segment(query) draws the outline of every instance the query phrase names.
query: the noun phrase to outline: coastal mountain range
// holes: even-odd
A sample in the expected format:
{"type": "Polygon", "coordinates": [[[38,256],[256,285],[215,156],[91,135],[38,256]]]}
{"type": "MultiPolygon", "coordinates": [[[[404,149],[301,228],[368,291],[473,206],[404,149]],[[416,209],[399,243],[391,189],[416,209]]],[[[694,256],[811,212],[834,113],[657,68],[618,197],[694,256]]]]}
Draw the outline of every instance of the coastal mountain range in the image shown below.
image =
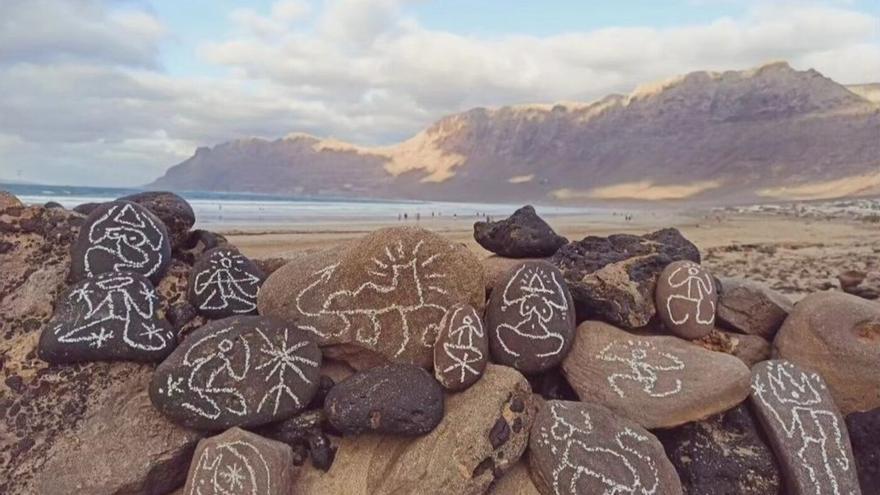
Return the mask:
{"type": "Polygon", "coordinates": [[[148,187],[178,190],[243,191],[317,196],[397,198],[473,201],[588,203],[663,200],[723,203],[850,197],[880,194],[880,83],[845,87],[814,70],[797,71],[782,61],[743,71],[696,72],[639,88],[627,95],[613,94],[593,102],[524,105],[474,109],[445,117],[403,143],[381,147],[368,147],[296,133],[277,140],[249,138],[198,149],[192,157],[171,168],[148,187]]]}

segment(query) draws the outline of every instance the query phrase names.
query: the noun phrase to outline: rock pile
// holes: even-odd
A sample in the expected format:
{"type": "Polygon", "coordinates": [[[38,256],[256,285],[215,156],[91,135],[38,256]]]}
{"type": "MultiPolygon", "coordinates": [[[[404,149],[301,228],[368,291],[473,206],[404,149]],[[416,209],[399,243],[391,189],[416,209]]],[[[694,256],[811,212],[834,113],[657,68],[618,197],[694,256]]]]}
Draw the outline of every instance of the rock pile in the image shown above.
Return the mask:
{"type": "Polygon", "coordinates": [[[701,264],[699,251],[676,230],[567,242],[527,206],[509,219],[475,226],[475,238],[498,255],[483,265],[473,251],[416,227],[381,229],[351,243],[289,260],[250,260],[218,234],[193,229],[195,218],[185,200],[170,193],[147,193],[84,208],[84,214],[43,206],[25,206],[12,196],[0,194],[0,374],[0,493],[165,494],[178,489],[187,494],[594,494],[880,494],[877,469],[880,399],[880,304],[840,292],[812,294],[795,305],[767,287],[742,279],[716,278],[701,264]]]}

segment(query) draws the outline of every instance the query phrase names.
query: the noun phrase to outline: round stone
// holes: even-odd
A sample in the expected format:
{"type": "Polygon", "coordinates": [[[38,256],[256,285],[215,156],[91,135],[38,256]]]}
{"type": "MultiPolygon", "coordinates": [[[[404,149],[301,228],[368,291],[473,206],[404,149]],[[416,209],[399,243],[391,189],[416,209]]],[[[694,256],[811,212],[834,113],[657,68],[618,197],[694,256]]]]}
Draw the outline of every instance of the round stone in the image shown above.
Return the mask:
{"type": "Polygon", "coordinates": [[[473,307],[462,303],[449,308],[443,318],[434,351],[434,366],[435,378],[447,389],[455,391],[466,389],[478,380],[482,375],[488,361],[489,352],[488,341],[481,319],[473,307]]]}
{"type": "Polygon", "coordinates": [[[93,210],[87,217],[71,250],[71,278],[77,281],[107,272],[127,272],[136,273],[146,276],[155,284],[161,279],[171,260],[171,247],[166,227],[156,216],[143,207],[134,203],[123,201],[114,201],[103,205],[93,210]]]}
{"type": "Polygon", "coordinates": [[[256,313],[257,307],[257,295],[264,279],[263,273],[252,260],[242,255],[234,248],[222,247],[210,250],[197,260],[189,277],[187,299],[197,309],[200,314],[208,318],[218,319],[230,316],[256,313]]]}
{"type": "Polygon", "coordinates": [[[154,191],[149,191],[118,198],[121,200],[139,204],[155,214],[165,224],[169,231],[172,247],[176,249],[182,246],[188,237],[189,231],[195,224],[195,214],[190,204],[182,197],[172,192],[154,191]]]}
{"type": "Polygon", "coordinates": [[[571,347],[575,329],[575,312],[571,296],[560,271],[551,264],[541,261],[529,261],[516,266],[507,273],[493,289],[486,311],[486,323],[492,357],[496,362],[513,367],[525,373],[537,373],[559,365],[571,347]]]}
{"type": "Polygon", "coordinates": [[[668,265],[661,273],[656,285],[655,302],[659,316],[669,330],[679,337],[690,339],[700,338],[708,334],[714,329],[717,300],[718,295],[713,277],[698,264],[691,261],[676,261],[668,265]]]}

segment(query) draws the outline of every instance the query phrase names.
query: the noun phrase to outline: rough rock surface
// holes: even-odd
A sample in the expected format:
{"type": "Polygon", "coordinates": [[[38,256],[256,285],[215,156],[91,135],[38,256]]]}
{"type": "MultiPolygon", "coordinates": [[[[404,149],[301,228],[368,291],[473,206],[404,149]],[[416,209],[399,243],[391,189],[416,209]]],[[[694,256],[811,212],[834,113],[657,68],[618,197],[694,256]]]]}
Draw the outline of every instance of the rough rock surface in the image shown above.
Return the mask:
{"type": "Polygon", "coordinates": [[[543,495],[591,495],[601,493],[631,493],[635,495],[650,495],[655,494],[674,495],[683,493],[677,474],[656,437],[635,423],[619,416],[600,406],[584,402],[546,401],[537,413],[529,443],[529,463],[534,482],[543,495]]]}
{"type": "Polygon", "coordinates": [[[668,265],[661,273],[656,286],[655,299],[658,315],[665,325],[673,334],[686,339],[695,339],[703,337],[714,329],[718,295],[714,279],[703,267],[690,261],[677,261],[668,265]]]}
{"type": "Polygon", "coordinates": [[[489,364],[481,380],[465,391],[449,395],[446,401],[446,413],[440,424],[428,435],[416,438],[373,435],[342,438],[335,461],[327,473],[309,467],[305,468],[292,486],[293,493],[320,495],[390,495],[414,493],[441,495],[475,495],[485,493],[492,483],[515,464],[526,448],[535,408],[533,396],[524,377],[511,368],[489,364]]]}
{"type": "Polygon", "coordinates": [[[720,278],[717,316],[720,322],[730,328],[742,333],[761,336],[767,339],[772,339],[794,306],[787,296],[775,291],[763,284],[739,278],[720,278]]]}
{"type": "Polygon", "coordinates": [[[75,206],[72,210],[77,213],[87,216],[98,207],[103,203],[95,202],[88,202],[75,206]]]}
{"type": "Polygon", "coordinates": [[[880,495],[880,408],[869,411],[853,413],[846,417],[846,422],[849,433],[863,495],[880,495]]]}
{"type": "Polygon", "coordinates": [[[237,249],[226,247],[210,249],[198,259],[193,267],[188,283],[187,299],[204,317],[218,319],[231,316],[256,313],[257,307],[257,295],[265,277],[263,273],[253,261],[239,253],[237,249]]]}
{"type": "Polygon", "coordinates": [[[647,429],[667,428],[702,419],[728,409],[745,400],[749,393],[749,369],[737,358],[723,353],[713,352],[672,336],[636,336],[602,322],[587,321],[579,326],[574,346],[562,366],[563,372],[581,400],[601,405],[640,424],[647,429]]]}
{"type": "Polygon", "coordinates": [[[809,295],[798,303],[779,331],[774,341],[775,355],[803,367],[819,372],[827,384],[836,404],[844,414],[880,407],[880,304],[843,293],[835,292],[824,292],[809,295]]]}
{"type": "Polygon", "coordinates": [[[873,300],[880,298],[880,271],[861,272],[863,271],[849,270],[838,275],[838,280],[841,288],[844,292],[861,297],[866,299],[873,300]]]}
{"type": "Polygon", "coordinates": [[[483,248],[502,256],[512,258],[526,258],[551,256],[562,246],[567,243],[567,239],[556,234],[552,228],[539,216],[530,204],[515,211],[511,216],[504,220],[493,222],[478,222],[474,224],[474,238],[483,248]]]}
{"type": "Polygon", "coordinates": [[[761,361],[769,359],[772,351],[770,342],[757,335],[748,335],[724,331],[716,328],[708,335],[700,339],[693,341],[693,343],[712,351],[720,352],[732,355],[743,361],[749,368],[761,361]]]}
{"type": "Polygon", "coordinates": [[[214,321],[191,333],[156,370],[150,386],[150,396],[157,409],[176,422],[190,428],[217,430],[237,426],[256,426],[288,418],[308,405],[319,386],[321,353],[311,336],[276,320],[257,316],[243,316],[214,321]]]}
{"type": "Polygon", "coordinates": [[[299,257],[270,276],[261,289],[258,301],[260,314],[297,322],[297,326],[314,334],[329,357],[344,360],[357,367],[365,367],[388,361],[417,364],[426,368],[432,365],[433,349],[440,322],[447,309],[457,303],[468,303],[481,311],[485,302],[483,270],[476,256],[465,246],[451,243],[440,235],[416,228],[398,227],[378,230],[361,239],[349,248],[299,257]]]}
{"type": "Polygon", "coordinates": [[[489,348],[488,339],[480,316],[472,306],[459,304],[448,309],[441,323],[441,328],[434,349],[434,376],[441,385],[448,390],[462,390],[470,386],[480,378],[489,360],[489,348]]]}
{"type": "Polygon", "coordinates": [[[196,448],[188,474],[184,491],[189,495],[230,495],[235,494],[290,495],[289,486],[293,477],[293,454],[289,446],[237,428],[233,428],[219,435],[201,440],[196,448]]]}
{"type": "Polygon", "coordinates": [[[9,192],[0,190],[0,210],[11,207],[23,207],[23,204],[16,196],[9,192]]]}
{"type": "Polygon", "coordinates": [[[172,192],[150,191],[135,194],[119,198],[120,201],[127,201],[139,204],[153,213],[165,224],[171,237],[171,244],[173,249],[180,247],[185,243],[190,230],[195,224],[195,214],[190,204],[182,197],[172,192]]]}
{"type": "Polygon", "coordinates": [[[527,374],[534,374],[557,366],[567,354],[571,346],[575,327],[575,313],[572,299],[561,273],[551,263],[530,261],[513,268],[493,291],[486,309],[486,325],[491,353],[495,362],[513,367],[527,374]]]}
{"type": "Polygon", "coordinates": [[[392,364],[359,372],[339,383],[328,392],[324,407],[329,423],[338,431],[347,435],[355,435],[370,432],[416,436],[428,433],[442,420],[444,409],[444,399],[442,387],[427,371],[418,366],[405,364],[392,364]]]}
{"type": "Polygon", "coordinates": [[[219,234],[205,230],[198,229],[189,232],[186,239],[174,252],[175,257],[191,265],[208,250],[228,245],[227,239],[223,236],[219,234]]]}
{"type": "Polygon", "coordinates": [[[816,373],[808,372],[785,360],[771,360],[756,365],[752,370],[752,383],[751,404],[775,453],[789,494],[804,495],[859,494],[859,483],[846,425],[821,377],[816,373]]]}
{"type": "Polygon", "coordinates": [[[527,462],[521,459],[505,474],[495,483],[488,493],[490,495],[541,495],[530,476],[527,462]]]}
{"type": "Polygon", "coordinates": [[[491,255],[480,260],[486,277],[486,290],[487,296],[491,293],[492,289],[507,275],[510,270],[524,262],[529,261],[549,261],[549,258],[507,258],[496,255],[491,255]]]}
{"type": "Polygon", "coordinates": [[[628,329],[640,328],[648,324],[656,313],[654,301],[655,284],[660,273],[671,262],[683,259],[700,263],[699,250],[676,229],[665,229],[641,236],[622,234],[613,235],[606,238],[589,236],[579,241],[569,243],[558,250],[551,260],[564,274],[581,319],[598,318],[628,329]]]}
{"type": "Polygon", "coordinates": [[[747,405],[742,404],[730,410],[702,421],[687,424],[671,430],[658,430],[657,435],[679,475],[685,494],[702,495],[772,495],[781,493],[782,480],[772,451],[763,439],[758,425],[747,405]]]}

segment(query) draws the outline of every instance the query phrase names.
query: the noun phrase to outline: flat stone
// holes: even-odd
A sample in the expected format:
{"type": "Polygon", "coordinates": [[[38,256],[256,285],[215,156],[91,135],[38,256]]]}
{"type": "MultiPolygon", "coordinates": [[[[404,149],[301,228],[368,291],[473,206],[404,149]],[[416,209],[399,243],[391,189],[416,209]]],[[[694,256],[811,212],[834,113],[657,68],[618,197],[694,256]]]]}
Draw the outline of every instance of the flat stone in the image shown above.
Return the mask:
{"type": "Polygon", "coordinates": [[[669,336],[636,336],[602,322],[588,321],[578,327],[574,346],[562,365],[563,373],[581,400],[602,405],[616,413],[631,419],[648,429],[668,428],[703,419],[731,408],[745,400],[749,393],[749,370],[738,358],[722,353],[710,351],[678,338],[669,336]]]}
{"type": "Polygon", "coordinates": [[[485,301],[483,273],[478,259],[467,247],[450,242],[438,234],[412,227],[398,227],[377,230],[348,247],[299,257],[269,276],[259,292],[258,305],[260,314],[296,322],[297,326],[314,334],[329,357],[344,360],[357,367],[370,367],[387,361],[415,364],[428,368],[433,364],[433,348],[443,315],[449,307],[462,302],[482,311],[485,301]]]}
{"type": "Polygon", "coordinates": [[[805,371],[789,361],[781,360],[771,360],[756,365],[752,370],[752,383],[751,404],[775,453],[785,480],[787,493],[794,495],[860,494],[858,478],[846,426],[823,380],[818,374],[805,371]]]}
{"type": "Polygon", "coordinates": [[[769,339],[773,338],[792,309],[793,305],[787,296],[775,291],[763,284],[739,278],[720,278],[717,316],[720,323],[741,333],[760,336],[769,339]]]}
{"type": "Polygon", "coordinates": [[[157,368],[150,387],[150,396],[157,409],[177,423],[190,428],[216,430],[237,426],[251,427],[289,418],[308,405],[319,386],[321,353],[311,336],[279,321],[257,316],[242,316],[213,321],[191,333],[168,358],[157,368]]]}
{"type": "Polygon", "coordinates": [[[673,261],[688,260],[696,263],[700,262],[699,250],[675,229],[668,228],[641,236],[618,234],[607,237],[588,236],[580,241],[572,242],[560,248],[552,258],[552,263],[562,271],[575,302],[580,319],[600,319],[627,329],[634,329],[646,326],[656,314],[654,299],[656,282],[662,270],[673,261]]]}
{"type": "Polygon", "coordinates": [[[598,405],[584,402],[546,401],[537,413],[529,444],[529,461],[533,479],[540,492],[545,495],[584,495],[620,493],[639,495],[665,494],[672,495],[681,494],[682,490],[677,474],[656,437],[635,423],[619,416],[598,405]]]}
{"type": "Polygon", "coordinates": [[[713,277],[697,263],[685,260],[671,263],[661,273],[656,287],[655,302],[660,319],[673,334],[686,339],[699,339],[714,330],[717,301],[717,292],[713,277]]]}
{"type": "Polygon", "coordinates": [[[51,363],[65,363],[110,360],[160,361],[170,354],[176,346],[176,337],[170,325],[158,312],[158,297],[153,286],[147,278],[134,273],[104,273],[75,284],[60,297],[55,314],[43,330],[39,344],[39,357],[51,363]]]}
{"type": "Polygon", "coordinates": [[[483,247],[489,251],[510,258],[522,258],[545,257],[553,255],[561,246],[567,243],[567,239],[556,234],[550,225],[537,215],[533,206],[527,205],[515,211],[509,218],[494,222],[475,222],[474,227],[474,238],[483,247]]]}
{"type": "Polygon", "coordinates": [[[239,253],[237,249],[226,247],[218,247],[205,252],[196,262],[189,277],[187,299],[203,316],[213,319],[219,319],[231,316],[253,314],[257,312],[257,295],[265,277],[253,261],[239,253]]]}
{"type": "Polygon", "coordinates": [[[289,486],[293,478],[293,453],[290,447],[285,444],[233,427],[220,435],[201,440],[195,451],[184,490],[186,495],[230,495],[235,494],[290,495],[289,486]]]}
{"type": "Polygon", "coordinates": [[[114,201],[102,205],[88,215],[71,250],[71,280],[77,281],[107,272],[131,272],[144,275],[157,284],[164,274],[171,259],[171,248],[169,236],[165,226],[159,218],[142,206],[130,202],[114,201]]]}
{"type": "Polygon", "coordinates": [[[862,491],[866,495],[872,495],[880,493],[880,408],[869,411],[853,413],[847,416],[846,420],[862,491]]]}
{"type": "Polygon", "coordinates": [[[428,433],[442,420],[444,408],[442,387],[425,369],[414,365],[392,364],[359,372],[339,383],[331,389],[326,398],[324,407],[329,423],[338,431],[347,435],[356,435],[368,432],[416,436],[428,433]]]}
{"type": "Polygon", "coordinates": [[[575,325],[575,314],[573,302],[561,272],[548,262],[530,261],[514,267],[492,292],[486,311],[486,325],[488,332],[490,349],[495,362],[513,367],[525,373],[537,373],[557,366],[567,354],[571,346],[575,325]]]}
{"type": "Polygon", "coordinates": [[[186,241],[189,232],[196,222],[195,214],[190,204],[183,198],[175,193],[164,191],[148,191],[119,198],[120,201],[127,201],[141,205],[157,216],[166,226],[170,234],[172,248],[177,249],[186,241]]]}
{"type": "Polygon", "coordinates": [[[658,430],[657,435],[678,473],[685,493],[712,495],[769,495],[781,493],[782,482],[778,467],[771,449],[762,438],[759,427],[753,415],[744,403],[730,410],[702,421],[686,424],[672,430],[658,430]]]}
{"type": "Polygon", "coordinates": [[[472,385],[481,377],[489,358],[489,348],[488,339],[480,316],[472,306],[459,304],[449,308],[441,323],[441,328],[434,349],[434,375],[438,382],[448,390],[462,390],[472,385]]]}
{"type": "Polygon", "coordinates": [[[799,302],[785,322],[774,340],[775,355],[781,359],[786,359],[800,366],[820,373],[827,384],[836,404],[844,414],[880,407],[880,304],[840,292],[823,292],[809,295],[799,302]]]}

